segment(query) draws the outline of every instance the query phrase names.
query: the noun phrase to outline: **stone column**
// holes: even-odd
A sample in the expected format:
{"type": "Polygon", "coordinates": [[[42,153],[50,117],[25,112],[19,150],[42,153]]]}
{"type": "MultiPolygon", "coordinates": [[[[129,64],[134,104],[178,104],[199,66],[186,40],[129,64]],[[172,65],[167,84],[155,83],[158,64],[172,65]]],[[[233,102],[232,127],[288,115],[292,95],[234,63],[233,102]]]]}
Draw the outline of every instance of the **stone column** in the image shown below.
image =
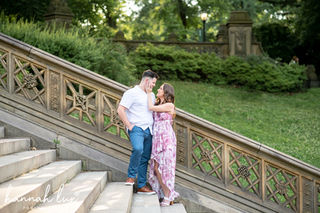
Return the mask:
{"type": "Polygon", "coordinates": [[[44,16],[46,22],[50,24],[51,24],[54,22],[58,25],[64,25],[68,28],[71,24],[73,16],[73,14],[69,7],[68,6],[66,1],[64,0],[51,0],[46,14],[44,16]]]}
{"type": "Polygon", "coordinates": [[[226,25],[227,26],[229,45],[229,55],[246,56],[252,54],[251,46],[252,42],[252,20],[251,20],[247,11],[232,11],[229,19],[226,25]]]}

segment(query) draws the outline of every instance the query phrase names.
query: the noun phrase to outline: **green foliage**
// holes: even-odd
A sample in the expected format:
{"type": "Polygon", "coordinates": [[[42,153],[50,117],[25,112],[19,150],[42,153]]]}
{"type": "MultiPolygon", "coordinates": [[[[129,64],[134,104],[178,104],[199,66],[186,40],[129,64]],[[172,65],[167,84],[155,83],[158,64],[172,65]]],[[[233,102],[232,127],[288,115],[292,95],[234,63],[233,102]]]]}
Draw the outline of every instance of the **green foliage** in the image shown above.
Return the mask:
{"type": "Polygon", "coordinates": [[[283,23],[278,22],[276,23],[265,23],[261,25],[254,28],[254,33],[258,41],[262,43],[263,50],[272,58],[277,59],[277,58],[281,59],[285,62],[289,62],[295,54],[294,51],[298,44],[298,40],[292,31],[283,23]]]}
{"type": "Polygon", "coordinates": [[[56,145],[60,145],[61,143],[61,141],[60,140],[56,138],[56,139],[53,140],[53,143],[56,145]]]}
{"type": "Polygon", "coordinates": [[[179,40],[183,40],[190,39],[190,37],[194,32],[196,26],[201,24],[201,20],[198,16],[198,9],[197,5],[193,5],[183,0],[179,0],[147,1],[141,0],[143,1],[136,1],[141,8],[138,14],[133,14],[132,20],[128,23],[123,24],[126,25],[130,25],[127,29],[128,38],[147,40],[163,40],[167,38],[170,34],[174,32],[177,36],[179,40]]]}
{"type": "MultiPolygon", "coordinates": [[[[258,91],[250,91],[240,88],[236,88],[228,86],[216,86],[211,84],[174,81],[167,81],[175,87],[175,99],[176,107],[210,121],[275,149],[290,155],[320,168],[320,102],[314,100],[320,100],[320,88],[316,88],[310,89],[305,92],[295,93],[280,93],[275,94],[258,91]]],[[[157,83],[155,90],[164,82],[161,78],[157,83]]]]}
{"type": "Polygon", "coordinates": [[[151,69],[159,74],[161,79],[180,80],[186,81],[205,82],[224,85],[223,84],[242,86],[250,89],[273,92],[297,91],[301,89],[306,78],[304,66],[283,64],[266,57],[251,56],[244,59],[236,56],[229,57],[224,60],[218,57],[214,54],[201,54],[193,52],[188,52],[182,49],[176,47],[160,46],[154,46],[150,43],[145,45],[140,45],[135,51],[130,53],[130,57],[137,68],[136,76],[139,77],[144,70],[151,69]]]}
{"type": "MultiPolygon", "coordinates": [[[[121,8],[122,2],[118,0],[67,0],[68,5],[72,11],[74,15],[74,19],[73,24],[81,24],[85,23],[92,33],[96,33],[98,31],[103,30],[98,33],[103,33],[107,27],[113,28],[117,28],[117,21],[122,13],[121,8]]],[[[110,28],[106,35],[110,34],[109,33],[110,28]]]]}
{"type": "Polygon", "coordinates": [[[273,92],[297,91],[302,89],[304,81],[306,80],[305,70],[305,66],[293,65],[289,65],[285,63],[281,64],[264,57],[252,56],[244,59],[234,56],[232,57],[228,57],[224,62],[222,66],[222,74],[226,79],[228,84],[247,87],[253,89],[264,91],[273,92]]]}
{"type": "Polygon", "coordinates": [[[226,80],[222,74],[223,72],[222,68],[223,62],[224,61],[214,54],[203,53],[202,55],[201,53],[201,59],[203,59],[199,61],[199,66],[202,68],[199,68],[203,71],[200,73],[201,79],[201,81],[206,82],[210,82],[218,85],[221,84],[226,84],[226,80]]]}
{"type": "MultiPolygon", "coordinates": [[[[116,0],[63,0],[68,6],[73,14],[73,24],[79,26],[84,27],[89,29],[92,36],[98,34],[104,36],[102,37],[110,36],[110,33],[115,33],[113,29],[117,27],[117,21],[123,13],[121,9],[123,2],[116,0]]],[[[7,15],[15,15],[19,19],[21,18],[27,20],[44,21],[44,16],[48,11],[51,0],[5,0],[0,2],[0,9],[7,15]]],[[[61,4],[54,7],[61,7],[61,4]]],[[[61,11],[61,8],[57,9],[61,11]]]]}
{"type": "Polygon", "coordinates": [[[143,71],[147,69],[151,69],[155,71],[159,74],[161,78],[166,79],[170,79],[191,80],[196,81],[200,80],[200,75],[196,71],[200,69],[198,62],[197,62],[201,54],[195,53],[190,53],[183,50],[177,47],[171,46],[163,46],[165,45],[154,46],[149,43],[145,45],[140,45],[135,51],[130,53],[130,56],[137,68],[137,77],[140,76],[143,71]]]}
{"type": "Polygon", "coordinates": [[[40,21],[44,20],[44,14],[46,13],[50,0],[16,0],[12,1],[8,0],[2,0],[4,1],[0,1],[0,8],[2,12],[7,15],[16,15],[18,19],[23,18],[23,19],[40,21]]]}
{"type": "Polygon", "coordinates": [[[298,57],[301,59],[300,61],[305,64],[311,64],[315,65],[318,76],[320,76],[320,53],[319,49],[320,43],[320,12],[319,14],[320,6],[320,0],[306,0],[301,2],[301,8],[298,13],[296,25],[296,30],[299,38],[300,44],[299,48],[297,52],[298,57]]]}
{"type": "Polygon", "coordinates": [[[77,29],[69,30],[69,31],[62,28],[49,28],[40,23],[26,22],[22,20],[16,21],[13,18],[10,22],[10,19],[2,15],[0,21],[0,30],[1,32],[48,52],[78,65],[125,84],[129,85],[134,79],[131,73],[135,70],[135,66],[131,64],[126,56],[126,51],[122,46],[111,43],[108,39],[103,39],[98,42],[94,39],[84,34],[80,34],[77,29]]]}

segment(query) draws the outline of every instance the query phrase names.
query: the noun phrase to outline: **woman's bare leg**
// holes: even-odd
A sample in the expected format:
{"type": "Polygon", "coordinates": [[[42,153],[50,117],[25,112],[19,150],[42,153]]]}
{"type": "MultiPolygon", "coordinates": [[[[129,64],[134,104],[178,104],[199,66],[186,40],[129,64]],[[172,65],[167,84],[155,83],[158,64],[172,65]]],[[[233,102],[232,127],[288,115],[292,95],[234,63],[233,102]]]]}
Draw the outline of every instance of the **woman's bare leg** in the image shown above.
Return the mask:
{"type": "Polygon", "coordinates": [[[161,175],[158,169],[159,167],[159,165],[157,161],[154,161],[155,165],[154,167],[156,176],[161,187],[163,191],[165,197],[168,197],[170,193],[170,191],[168,187],[163,183],[161,175]]]}

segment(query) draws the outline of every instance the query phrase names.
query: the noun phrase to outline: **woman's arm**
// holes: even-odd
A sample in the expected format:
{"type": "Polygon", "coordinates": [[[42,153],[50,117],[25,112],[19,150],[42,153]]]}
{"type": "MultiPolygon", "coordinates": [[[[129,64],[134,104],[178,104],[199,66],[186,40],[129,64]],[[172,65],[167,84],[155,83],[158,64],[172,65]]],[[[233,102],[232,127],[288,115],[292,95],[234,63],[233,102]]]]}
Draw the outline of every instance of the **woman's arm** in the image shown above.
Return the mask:
{"type": "Polygon", "coordinates": [[[160,104],[162,105],[155,106],[152,102],[151,92],[148,92],[148,107],[150,111],[163,112],[171,112],[174,108],[174,104],[170,103],[160,104]]]}

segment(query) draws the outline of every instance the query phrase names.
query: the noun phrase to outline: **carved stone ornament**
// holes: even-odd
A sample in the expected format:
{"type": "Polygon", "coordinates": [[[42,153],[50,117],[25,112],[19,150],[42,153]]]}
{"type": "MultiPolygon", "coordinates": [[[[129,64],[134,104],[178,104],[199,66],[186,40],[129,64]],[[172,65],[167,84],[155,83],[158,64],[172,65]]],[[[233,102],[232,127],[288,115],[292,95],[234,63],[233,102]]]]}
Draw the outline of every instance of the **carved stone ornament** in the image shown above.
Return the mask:
{"type": "Polygon", "coordinates": [[[86,109],[87,97],[85,95],[81,95],[77,94],[76,98],[75,96],[76,100],[76,105],[81,107],[82,109],[82,110],[86,111],[86,109]]]}
{"type": "Polygon", "coordinates": [[[276,187],[280,194],[284,195],[285,194],[287,189],[286,190],[286,186],[284,184],[278,183],[280,184],[276,184],[276,187]]]}
{"type": "Polygon", "coordinates": [[[38,83],[35,77],[31,74],[28,74],[24,76],[24,83],[25,83],[27,88],[29,89],[33,89],[32,88],[37,86],[38,84],[38,83]]]}
{"type": "Polygon", "coordinates": [[[211,161],[212,160],[212,156],[210,152],[208,151],[210,150],[206,150],[203,152],[201,152],[201,155],[203,159],[207,162],[211,161]]]}
{"type": "Polygon", "coordinates": [[[120,118],[119,117],[117,113],[112,113],[112,123],[119,125],[119,126],[124,127],[124,125],[120,118]]]}
{"type": "Polygon", "coordinates": [[[238,168],[239,175],[246,178],[250,176],[250,174],[248,168],[245,166],[243,165],[238,168]]]}

